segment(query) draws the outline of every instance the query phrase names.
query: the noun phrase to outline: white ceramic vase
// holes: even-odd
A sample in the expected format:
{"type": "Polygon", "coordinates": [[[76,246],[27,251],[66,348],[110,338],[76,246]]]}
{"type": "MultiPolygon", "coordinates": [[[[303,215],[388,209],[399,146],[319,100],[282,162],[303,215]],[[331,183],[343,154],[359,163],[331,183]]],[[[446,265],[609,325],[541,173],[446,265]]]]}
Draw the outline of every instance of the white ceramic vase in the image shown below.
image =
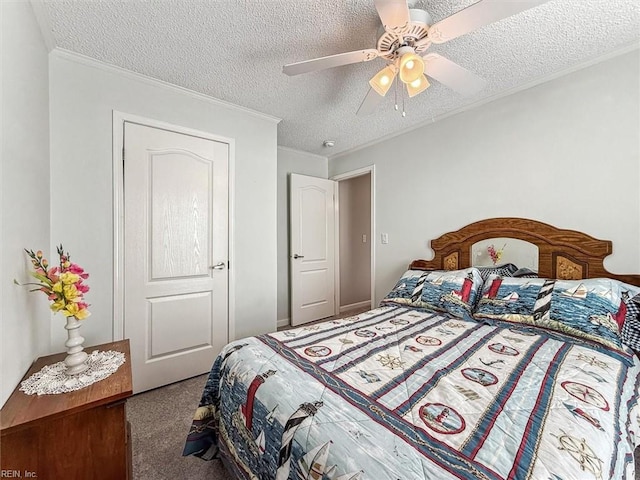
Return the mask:
{"type": "Polygon", "coordinates": [[[83,343],[85,339],[79,334],[79,328],[82,324],[73,316],[68,316],[65,328],[68,333],[68,339],[65,343],[68,355],[66,357],[64,361],[67,368],[65,372],[69,375],[76,375],[83,372],[88,368],[88,364],[86,362],[88,355],[83,349],[83,343]]]}

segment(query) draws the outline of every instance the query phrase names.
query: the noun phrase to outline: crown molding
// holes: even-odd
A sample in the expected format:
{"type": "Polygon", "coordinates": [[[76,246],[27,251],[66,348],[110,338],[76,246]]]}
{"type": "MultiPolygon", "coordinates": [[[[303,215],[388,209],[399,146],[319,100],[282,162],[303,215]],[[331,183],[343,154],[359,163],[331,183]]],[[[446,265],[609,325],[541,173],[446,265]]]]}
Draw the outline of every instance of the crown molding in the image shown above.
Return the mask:
{"type": "Polygon", "coordinates": [[[282,119],[277,117],[244,107],[183,87],[117,66],[74,52],[64,49],[56,47],[50,52],[50,56],[58,57],[65,60],[72,61],[87,66],[123,76],[136,81],[150,85],[167,89],[179,93],[219,106],[244,113],[274,123],[279,123],[282,119]]]}
{"type": "Polygon", "coordinates": [[[636,40],[626,44],[615,50],[545,76],[539,77],[536,79],[500,93],[487,97],[452,111],[436,116],[429,120],[424,121],[398,132],[385,135],[360,145],[328,157],[329,161],[345,156],[349,155],[355,152],[418,129],[422,128],[439,121],[466,111],[472,110],[488,103],[557,79],[608,60],[631,52],[640,49],[640,41],[636,40]]]}
{"type": "Polygon", "coordinates": [[[282,150],[294,153],[301,155],[307,156],[321,160],[327,161],[329,157],[321,155],[289,147],[282,146],[278,145],[278,150],[282,150]]]}

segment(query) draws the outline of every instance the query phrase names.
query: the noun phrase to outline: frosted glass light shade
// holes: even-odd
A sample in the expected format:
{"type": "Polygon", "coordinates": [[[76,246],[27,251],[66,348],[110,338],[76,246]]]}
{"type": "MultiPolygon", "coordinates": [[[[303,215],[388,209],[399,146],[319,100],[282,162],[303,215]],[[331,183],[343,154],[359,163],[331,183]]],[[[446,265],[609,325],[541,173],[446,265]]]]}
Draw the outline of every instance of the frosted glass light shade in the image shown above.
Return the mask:
{"type": "Polygon", "coordinates": [[[408,84],[420,78],[424,73],[424,62],[422,58],[414,53],[406,53],[401,57],[399,75],[402,82],[408,84]]]}
{"type": "Polygon", "coordinates": [[[388,65],[388,66],[379,71],[369,82],[370,86],[381,96],[385,96],[391,86],[396,75],[397,71],[392,65],[388,65]]]}
{"type": "Polygon", "coordinates": [[[406,84],[409,98],[418,94],[427,89],[431,85],[428,81],[426,76],[423,74],[412,82],[406,84]]]}

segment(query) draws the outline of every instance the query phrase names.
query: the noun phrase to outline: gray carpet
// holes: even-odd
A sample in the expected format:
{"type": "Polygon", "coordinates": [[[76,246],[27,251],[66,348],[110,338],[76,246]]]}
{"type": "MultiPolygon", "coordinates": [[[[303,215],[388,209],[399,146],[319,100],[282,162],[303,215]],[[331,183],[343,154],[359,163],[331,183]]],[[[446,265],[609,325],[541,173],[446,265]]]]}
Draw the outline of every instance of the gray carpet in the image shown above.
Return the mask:
{"type": "Polygon", "coordinates": [[[133,479],[138,480],[187,479],[230,480],[219,459],[207,462],[195,457],[182,457],[184,442],[208,375],[203,375],[194,378],[136,395],[127,401],[127,415],[132,431],[133,465],[133,479]]]}
{"type": "MultiPolygon", "coordinates": [[[[185,438],[190,426],[193,414],[198,404],[207,376],[203,375],[174,384],[136,395],[127,401],[127,415],[132,427],[133,457],[133,479],[138,480],[187,479],[230,480],[230,476],[226,471],[219,460],[206,462],[194,457],[181,457],[185,438]]],[[[640,450],[636,449],[636,480],[640,480],[640,450]]],[[[384,480],[368,478],[367,480],[384,480]]]]}

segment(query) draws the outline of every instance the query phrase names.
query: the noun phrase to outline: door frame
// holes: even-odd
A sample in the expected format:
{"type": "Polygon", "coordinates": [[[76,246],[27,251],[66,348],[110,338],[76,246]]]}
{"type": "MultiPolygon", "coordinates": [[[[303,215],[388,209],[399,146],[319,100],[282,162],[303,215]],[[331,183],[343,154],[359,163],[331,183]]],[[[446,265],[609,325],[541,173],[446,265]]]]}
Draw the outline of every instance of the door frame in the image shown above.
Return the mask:
{"type": "Polygon", "coordinates": [[[235,160],[235,140],[230,138],[137,115],[112,110],[112,136],[113,146],[112,151],[113,169],[113,315],[112,336],[114,341],[124,339],[124,277],[124,217],[124,126],[125,122],[133,123],[225,143],[229,145],[228,166],[228,306],[228,341],[235,340],[235,279],[234,240],[235,160]]]}
{"type": "Polygon", "coordinates": [[[371,309],[375,308],[375,245],[376,247],[375,235],[375,165],[371,165],[332,176],[330,179],[338,182],[335,207],[336,211],[335,222],[335,278],[335,287],[336,315],[339,315],[340,307],[340,240],[339,217],[340,215],[339,182],[368,174],[370,175],[370,190],[371,194],[370,203],[370,213],[371,217],[370,222],[371,228],[369,235],[371,248],[370,253],[371,279],[370,290],[370,305],[371,309]]]}

